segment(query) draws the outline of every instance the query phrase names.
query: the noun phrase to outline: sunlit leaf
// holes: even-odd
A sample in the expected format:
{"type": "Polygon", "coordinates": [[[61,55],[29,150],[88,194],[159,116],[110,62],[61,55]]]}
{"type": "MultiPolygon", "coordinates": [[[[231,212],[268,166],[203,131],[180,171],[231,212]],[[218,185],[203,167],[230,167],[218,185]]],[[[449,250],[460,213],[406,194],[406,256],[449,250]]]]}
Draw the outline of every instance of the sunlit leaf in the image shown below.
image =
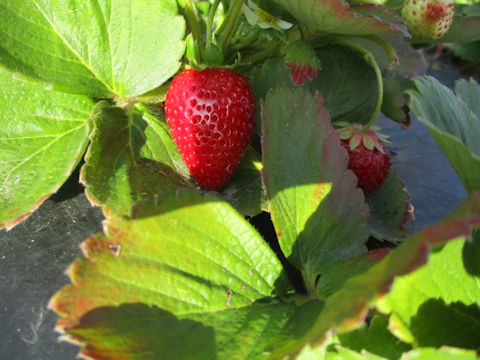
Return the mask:
{"type": "Polygon", "coordinates": [[[269,93],[263,107],[263,135],[262,144],[264,168],[263,172],[272,218],[281,247],[286,256],[306,277],[307,286],[313,289],[316,276],[329,266],[341,260],[364,253],[366,249],[364,245],[368,237],[366,222],[368,215],[368,209],[364,201],[363,193],[356,187],[356,178],[351,171],[347,170],[348,155],[341,145],[337,134],[330,124],[329,116],[323,104],[323,98],[319,92],[315,97],[302,89],[281,88],[269,93]]]}
{"type": "Polygon", "coordinates": [[[0,70],[0,215],[0,227],[12,227],[24,219],[58,189],[69,176],[82,157],[88,142],[90,112],[94,104],[88,97],[65,94],[46,89],[42,86],[18,80],[10,73],[0,70]]]}
{"type": "Polygon", "coordinates": [[[0,65],[8,69],[67,92],[102,97],[109,97],[113,95],[130,96],[139,95],[155,88],[176,73],[180,65],[179,61],[184,51],[183,37],[185,28],[183,19],[177,16],[176,2],[168,0],[147,1],[113,0],[87,1],[81,0],[66,1],[59,0],[4,0],[0,5],[0,65]]]}
{"type": "Polygon", "coordinates": [[[140,112],[125,113],[121,108],[106,106],[96,112],[93,120],[94,128],[91,144],[86,155],[86,163],[82,166],[81,178],[86,187],[86,194],[93,203],[103,206],[110,212],[122,215],[130,215],[132,206],[136,202],[142,199],[151,198],[156,194],[172,190],[188,185],[187,181],[175,171],[171,154],[174,149],[169,143],[161,141],[162,132],[154,136],[145,137],[147,132],[154,133],[156,129],[150,129],[150,124],[145,119],[140,112]],[[150,157],[142,157],[141,148],[154,149],[143,153],[150,157]],[[155,142],[149,142],[153,138],[155,142]],[[167,152],[170,147],[171,152],[167,152]]]}
{"type": "Polygon", "coordinates": [[[394,313],[391,326],[396,327],[396,323],[400,322],[407,327],[415,342],[420,346],[431,346],[436,347],[444,345],[474,349],[480,348],[480,289],[477,278],[467,272],[463,265],[462,254],[464,239],[460,238],[447,244],[440,250],[431,254],[428,264],[422,268],[411,274],[396,278],[391,291],[380,303],[380,309],[387,313],[394,313]]]}
{"type": "Polygon", "coordinates": [[[301,349],[308,344],[319,344],[326,339],[328,332],[335,327],[340,332],[347,332],[358,328],[363,322],[367,314],[368,309],[375,306],[382,295],[386,294],[395,278],[412,272],[419,268],[427,262],[430,251],[437,248],[450,240],[470,234],[471,228],[480,225],[480,191],[472,195],[440,223],[427,228],[411,236],[392,251],[382,260],[361,275],[353,277],[346,281],[342,288],[326,299],[322,311],[316,319],[313,325],[304,333],[281,343],[277,343],[273,355],[287,359],[294,359],[301,349]]]}

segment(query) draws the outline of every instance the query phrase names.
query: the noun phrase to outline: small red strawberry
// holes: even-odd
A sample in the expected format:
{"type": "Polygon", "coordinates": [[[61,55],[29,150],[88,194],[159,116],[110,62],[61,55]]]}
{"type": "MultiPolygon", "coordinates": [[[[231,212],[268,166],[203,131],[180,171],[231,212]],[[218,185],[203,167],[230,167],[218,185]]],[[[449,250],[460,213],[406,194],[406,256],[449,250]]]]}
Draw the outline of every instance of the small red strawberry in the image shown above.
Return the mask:
{"type": "Polygon", "coordinates": [[[218,190],[231,178],[246,150],[251,138],[255,119],[255,101],[254,94],[249,84],[243,76],[231,70],[225,69],[208,69],[201,71],[191,69],[180,72],[174,79],[167,92],[165,103],[166,120],[171,132],[173,140],[192,176],[199,185],[208,190],[218,190]]]}
{"type": "Polygon", "coordinates": [[[365,131],[362,125],[355,124],[338,130],[342,145],[347,151],[349,155],[349,161],[348,168],[354,172],[358,179],[358,187],[361,188],[366,196],[372,193],[382,185],[388,175],[391,164],[390,157],[380,139],[386,137],[377,133],[371,128],[365,131]]]}
{"type": "Polygon", "coordinates": [[[408,28],[412,35],[420,38],[429,39],[434,39],[441,38],[448,30],[452,23],[454,15],[454,0],[406,0],[402,9],[402,15],[406,22],[408,28]]]}

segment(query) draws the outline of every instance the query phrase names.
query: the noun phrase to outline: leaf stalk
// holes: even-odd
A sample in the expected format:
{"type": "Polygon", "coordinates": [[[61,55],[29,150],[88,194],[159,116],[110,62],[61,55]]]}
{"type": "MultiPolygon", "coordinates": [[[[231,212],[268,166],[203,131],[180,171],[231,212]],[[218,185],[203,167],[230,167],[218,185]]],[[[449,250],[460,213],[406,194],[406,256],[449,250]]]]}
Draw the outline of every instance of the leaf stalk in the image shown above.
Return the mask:
{"type": "Polygon", "coordinates": [[[202,36],[196,10],[192,0],[185,0],[186,14],[189,26],[190,26],[192,33],[194,39],[197,44],[199,51],[200,57],[204,62],[205,58],[205,45],[202,36]]]}
{"type": "Polygon", "coordinates": [[[212,43],[213,35],[213,24],[216,12],[221,0],[215,0],[210,9],[208,16],[206,28],[206,42],[207,46],[211,44],[212,43]]]}
{"type": "Polygon", "coordinates": [[[241,11],[243,3],[243,0],[235,0],[228,12],[226,21],[225,26],[222,32],[219,44],[220,49],[225,52],[228,41],[230,38],[237,23],[238,17],[241,11]]]}

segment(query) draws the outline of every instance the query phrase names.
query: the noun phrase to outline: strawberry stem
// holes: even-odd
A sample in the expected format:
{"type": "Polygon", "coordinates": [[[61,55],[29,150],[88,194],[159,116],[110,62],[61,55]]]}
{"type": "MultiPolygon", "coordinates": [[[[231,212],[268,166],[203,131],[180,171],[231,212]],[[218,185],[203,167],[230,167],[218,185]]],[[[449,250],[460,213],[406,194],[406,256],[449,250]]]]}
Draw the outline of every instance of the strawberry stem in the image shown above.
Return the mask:
{"type": "Polygon", "coordinates": [[[369,51],[355,43],[345,39],[337,39],[334,41],[341,45],[349,47],[354,50],[355,50],[362,54],[364,59],[373,69],[375,73],[377,80],[378,93],[376,106],[372,115],[368,123],[363,126],[362,132],[367,132],[376,120],[381,110],[381,106],[383,101],[383,78],[379,67],[373,55],[369,51]]]}
{"type": "Polygon", "coordinates": [[[189,26],[190,26],[192,33],[194,39],[197,44],[202,61],[206,60],[205,59],[205,47],[201,32],[195,7],[192,0],[185,0],[186,14],[189,26]]]}
{"type": "Polygon", "coordinates": [[[226,46],[230,37],[233,32],[243,5],[243,0],[234,0],[234,2],[231,6],[228,12],[226,21],[225,26],[223,29],[219,43],[219,47],[225,52],[226,46]]]}
{"type": "Polygon", "coordinates": [[[390,63],[396,63],[398,60],[398,58],[394,48],[393,47],[391,43],[377,36],[371,35],[367,36],[364,37],[368,39],[375,42],[380,45],[387,54],[389,58],[390,63]]]}
{"type": "Polygon", "coordinates": [[[270,45],[263,50],[253,55],[248,57],[245,59],[245,63],[249,63],[247,64],[253,65],[266,59],[272,57],[276,55],[278,55],[279,45],[276,41],[274,43],[270,45]]]}
{"type": "Polygon", "coordinates": [[[209,11],[206,28],[206,42],[207,46],[211,44],[213,35],[213,25],[215,14],[221,0],[215,0],[211,7],[209,11]]]}
{"type": "Polygon", "coordinates": [[[251,44],[253,40],[257,39],[260,33],[260,29],[255,29],[252,33],[247,36],[239,36],[233,39],[232,42],[234,44],[233,48],[238,50],[243,48],[251,44]]]}
{"type": "Polygon", "coordinates": [[[315,295],[316,291],[315,283],[316,283],[315,279],[311,279],[307,271],[302,271],[302,276],[304,281],[305,287],[307,291],[308,295],[315,295]]]}

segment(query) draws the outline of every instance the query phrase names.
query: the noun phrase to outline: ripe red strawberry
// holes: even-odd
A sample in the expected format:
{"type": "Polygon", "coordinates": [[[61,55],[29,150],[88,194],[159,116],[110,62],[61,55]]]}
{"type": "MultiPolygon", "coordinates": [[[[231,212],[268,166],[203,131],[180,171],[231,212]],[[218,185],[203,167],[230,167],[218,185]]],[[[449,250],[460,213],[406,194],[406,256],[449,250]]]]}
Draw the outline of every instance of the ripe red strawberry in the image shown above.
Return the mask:
{"type": "Polygon", "coordinates": [[[452,23],[454,15],[454,0],[406,0],[402,9],[402,15],[406,22],[408,28],[412,35],[420,38],[431,39],[436,39],[442,37],[448,30],[452,23]]]}
{"type": "Polygon", "coordinates": [[[243,76],[231,70],[225,69],[208,69],[201,71],[191,69],[180,72],[174,79],[167,92],[165,103],[166,120],[175,143],[192,176],[199,185],[208,190],[218,190],[231,178],[246,150],[251,138],[255,119],[255,99],[251,87],[243,76]]]}
{"type": "Polygon", "coordinates": [[[382,185],[388,175],[391,164],[390,158],[379,138],[386,138],[376,133],[372,128],[364,132],[362,125],[352,125],[338,130],[341,143],[347,151],[349,155],[349,161],[348,168],[354,172],[358,179],[358,187],[361,188],[366,196],[372,193],[382,185]]]}

